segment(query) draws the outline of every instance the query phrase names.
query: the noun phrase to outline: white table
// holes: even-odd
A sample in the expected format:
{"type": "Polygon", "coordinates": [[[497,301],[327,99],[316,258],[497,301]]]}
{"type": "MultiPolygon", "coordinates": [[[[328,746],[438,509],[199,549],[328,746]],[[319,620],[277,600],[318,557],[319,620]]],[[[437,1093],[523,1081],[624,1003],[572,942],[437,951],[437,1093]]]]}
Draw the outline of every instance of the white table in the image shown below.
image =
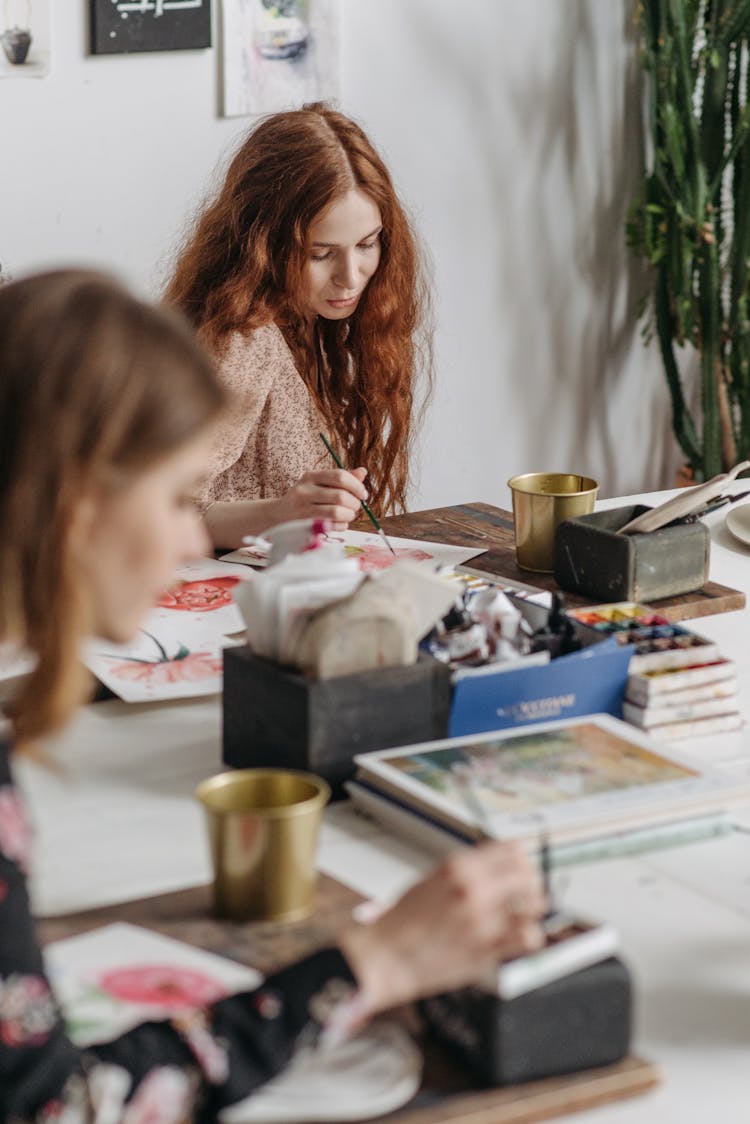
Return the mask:
{"type": "MultiPolygon", "coordinates": [[[[750,834],[736,834],[661,852],[571,867],[559,874],[557,889],[566,905],[583,914],[612,921],[619,930],[623,952],[633,970],[637,991],[635,1050],[662,1065],[665,1082],[652,1094],[564,1118],[582,1124],[746,1124],[750,1119],[750,834]]],[[[220,768],[220,700],[131,707],[114,701],[86,708],[58,744],[68,773],[60,777],[25,761],[17,771],[28,796],[37,827],[36,873],[31,891],[40,913],[61,913],[209,881],[209,866],[200,812],[191,795],[197,782],[220,768]]],[[[319,853],[319,868],[368,895],[391,898],[432,865],[434,859],[358,816],[346,805],[336,805],[327,812],[319,853]]],[[[720,643],[724,654],[738,662],[741,709],[750,720],[750,608],[740,612],[702,618],[692,627],[720,643]]],[[[739,589],[750,588],[750,551],[729,536],[721,510],[706,520],[712,535],[711,579],[739,589]]],[[[750,727],[738,732],[679,744],[698,762],[719,763],[729,769],[750,752],[750,727]]],[[[602,502],[601,507],[642,500],[653,505],[668,493],[602,502]]],[[[750,808],[735,817],[750,832],[750,808]]]]}

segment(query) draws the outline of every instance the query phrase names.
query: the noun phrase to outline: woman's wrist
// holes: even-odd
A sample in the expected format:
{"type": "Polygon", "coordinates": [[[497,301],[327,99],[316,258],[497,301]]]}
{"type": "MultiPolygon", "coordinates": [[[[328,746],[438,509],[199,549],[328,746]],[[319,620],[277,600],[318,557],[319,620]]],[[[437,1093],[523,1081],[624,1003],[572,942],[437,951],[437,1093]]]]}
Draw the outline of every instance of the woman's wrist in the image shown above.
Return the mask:
{"type": "Polygon", "coordinates": [[[204,513],[204,520],[214,548],[232,550],[240,546],[244,537],[250,535],[259,535],[281,521],[277,513],[280,500],[275,499],[220,501],[214,502],[204,513]]]}
{"type": "Polygon", "coordinates": [[[408,962],[405,957],[397,955],[379,934],[375,925],[355,924],[345,930],[340,939],[340,947],[358,984],[362,1010],[373,1016],[400,1004],[411,1001],[416,997],[414,984],[409,982],[408,962]]]}

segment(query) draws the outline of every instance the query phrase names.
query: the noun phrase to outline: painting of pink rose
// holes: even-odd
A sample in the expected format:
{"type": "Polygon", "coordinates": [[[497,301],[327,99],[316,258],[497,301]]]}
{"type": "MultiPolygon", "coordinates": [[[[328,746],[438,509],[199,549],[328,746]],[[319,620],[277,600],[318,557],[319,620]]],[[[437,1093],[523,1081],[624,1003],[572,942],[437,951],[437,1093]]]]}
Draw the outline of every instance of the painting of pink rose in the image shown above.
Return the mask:
{"type": "Polygon", "coordinates": [[[225,988],[213,978],[196,970],[164,964],[151,964],[110,970],[99,976],[97,982],[102,991],[120,1001],[156,1007],[164,1010],[175,1011],[189,1007],[200,1007],[209,1005],[228,995],[225,988]]]}
{"type": "Polygon", "coordinates": [[[240,580],[236,577],[217,577],[209,579],[185,581],[162,595],[157,603],[158,608],[195,612],[204,612],[219,609],[232,603],[232,589],[240,580]]]}

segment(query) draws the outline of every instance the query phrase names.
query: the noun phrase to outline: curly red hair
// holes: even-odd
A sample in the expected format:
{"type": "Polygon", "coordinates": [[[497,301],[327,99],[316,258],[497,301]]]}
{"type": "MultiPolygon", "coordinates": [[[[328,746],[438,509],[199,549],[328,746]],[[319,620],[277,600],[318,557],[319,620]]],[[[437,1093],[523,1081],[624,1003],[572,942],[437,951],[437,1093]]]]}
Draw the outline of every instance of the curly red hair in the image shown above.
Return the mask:
{"type": "Polygon", "coordinates": [[[352,120],[321,103],[267,117],[247,136],[231,163],[219,193],[199,216],[180,253],[165,298],[183,309],[211,350],[219,354],[230,332],[246,333],[272,322],[280,327],[293,353],[297,367],[348,465],[366,465],[371,505],[381,513],[405,508],[414,415],[416,374],[421,360],[429,383],[429,347],[417,335],[425,320],[427,297],[416,242],[385,165],[360,127],[352,120]],[[307,238],[311,225],[331,203],[355,187],[370,195],[382,217],[381,259],[353,315],[345,320],[308,319],[302,307],[303,275],[309,252],[307,238]]]}

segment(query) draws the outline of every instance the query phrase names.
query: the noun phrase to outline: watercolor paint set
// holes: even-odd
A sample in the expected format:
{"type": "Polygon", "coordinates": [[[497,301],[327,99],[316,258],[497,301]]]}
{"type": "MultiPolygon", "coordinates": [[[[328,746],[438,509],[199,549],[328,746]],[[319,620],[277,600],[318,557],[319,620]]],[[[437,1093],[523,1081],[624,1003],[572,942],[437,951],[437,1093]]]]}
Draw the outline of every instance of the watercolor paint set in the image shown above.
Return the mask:
{"type": "Polygon", "coordinates": [[[649,606],[633,602],[618,602],[567,611],[568,615],[581,625],[603,638],[613,636],[619,644],[632,646],[633,652],[630,667],[631,674],[647,671],[693,666],[721,658],[718,646],[712,641],[668,620],[649,606]]]}

